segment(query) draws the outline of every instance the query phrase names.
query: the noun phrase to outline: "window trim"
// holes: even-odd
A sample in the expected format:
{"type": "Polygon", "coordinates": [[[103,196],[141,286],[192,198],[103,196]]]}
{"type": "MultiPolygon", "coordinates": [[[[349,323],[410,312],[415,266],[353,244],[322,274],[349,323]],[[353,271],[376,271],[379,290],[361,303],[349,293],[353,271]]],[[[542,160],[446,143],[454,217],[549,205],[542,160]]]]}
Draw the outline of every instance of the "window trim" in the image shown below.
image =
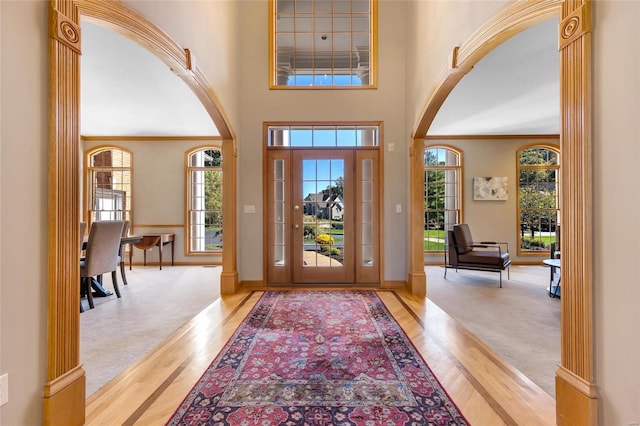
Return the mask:
{"type": "Polygon", "coordinates": [[[561,155],[560,146],[550,143],[533,143],[520,147],[516,152],[516,177],[517,181],[516,202],[516,234],[517,256],[528,257],[549,257],[549,250],[527,250],[522,248],[521,229],[521,218],[520,193],[520,173],[522,169],[556,169],[556,182],[557,192],[556,197],[557,203],[556,208],[558,225],[560,220],[561,210],[561,199],[562,193],[561,176],[560,172],[561,168],[561,155]],[[543,148],[553,151],[556,155],[559,163],[553,166],[542,165],[522,166],[520,163],[520,154],[532,148],[543,148]]]}
{"type": "Polygon", "coordinates": [[[130,174],[130,197],[129,208],[122,211],[128,212],[128,219],[126,213],[123,220],[130,220],[130,229],[133,229],[133,225],[134,211],[133,207],[134,169],[134,159],[133,152],[123,147],[109,144],[92,147],[85,150],[84,177],[84,186],[83,190],[84,198],[84,221],[87,222],[87,229],[89,229],[92,222],[92,212],[95,210],[92,208],[93,194],[93,183],[91,178],[93,170],[106,169],[120,170],[124,171],[128,170],[130,174]],[[128,154],[130,158],[130,167],[93,167],[91,160],[93,156],[100,152],[108,150],[118,150],[128,154]]]}
{"type": "MultiPolygon", "coordinates": [[[[422,187],[425,189],[424,174],[428,169],[449,170],[454,170],[458,172],[457,192],[458,212],[458,220],[461,224],[464,220],[464,152],[460,149],[451,145],[437,143],[435,144],[431,144],[423,145],[423,149],[421,158],[422,168],[422,187]],[[425,152],[432,149],[443,149],[451,151],[459,156],[458,166],[452,166],[428,167],[424,165],[425,152]]],[[[442,254],[442,250],[424,250],[424,241],[423,244],[423,254],[425,255],[432,256],[436,254],[442,254]]],[[[423,220],[422,229],[424,233],[424,220],[427,210],[423,206],[423,220]]],[[[422,205],[424,206],[426,200],[423,192],[422,201],[422,205]]]]}
{"type": "MultiPolygon", "coordinates": [[[[191,167],[189,162],[191,155],[199,151],[210,149],[219,151],[222,159],[222,165],[218,168],[211,169],[218,169],[222,174],[222,178],[221,187],[224,201],[224,164],[225,160],[223,150],[222,143],[209,143],[209,144],[193,147],[185,152],[184,161],[185,178],[184,183],[185,184],[184,225],[185,256],[215,256],[223,254],[224,246],[220,249],[208,251],[195,251],[191,249],[191,223],[190,208],[192,195],[191,190],[191,171],[195,169],[207,169],[207,167],[191,167]]],[[[221,211],[224,218],[224,204],[221,204],[221,211]]],[[[224,229],[224,222],[222,222],[222,226],[224,229]]]]}

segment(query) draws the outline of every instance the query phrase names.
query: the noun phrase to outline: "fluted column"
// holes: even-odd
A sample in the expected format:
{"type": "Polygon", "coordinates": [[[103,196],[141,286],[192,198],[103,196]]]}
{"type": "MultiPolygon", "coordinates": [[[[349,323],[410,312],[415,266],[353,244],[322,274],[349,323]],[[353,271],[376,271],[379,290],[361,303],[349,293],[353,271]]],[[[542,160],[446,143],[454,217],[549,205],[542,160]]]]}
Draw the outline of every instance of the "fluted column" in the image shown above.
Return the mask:
{"type": "Polygon", "coordinates": [[[592,222],[591,102],[591,3],[587,0],[564,0],[559,35],[559,44],[561,56],[561,100],[562,122],[561,137],[562,179],[563,185],[561,211],[562,266],[561,271],[562,288],[561,313],[561,362],[556,375],[557,424],[597,425],[597,403],[594,379],[593,305],[592,298],[593,277],[591,272],[592,258],[592,222]]]}
{"type": "Polygon", "coordinates": [[[79,362],[79,204],[79,97],[80,81],[79,74],[80,40],[79,13],[73,2],[62,0],[51,0],[49,14],[50,142],[49,204],[48,307],[48,347],[47,379],[43,393],[43,425],[84,425],[85,385],[85,374],[79,362]]]}

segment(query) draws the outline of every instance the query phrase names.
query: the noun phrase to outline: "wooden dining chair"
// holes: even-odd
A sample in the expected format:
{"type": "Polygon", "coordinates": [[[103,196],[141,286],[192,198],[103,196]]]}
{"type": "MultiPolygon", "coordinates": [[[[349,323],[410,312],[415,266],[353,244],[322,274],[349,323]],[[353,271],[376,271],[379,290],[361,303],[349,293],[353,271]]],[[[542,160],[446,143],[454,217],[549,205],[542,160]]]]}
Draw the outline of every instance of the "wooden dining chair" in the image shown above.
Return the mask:
{"type": "Polygon", "coordinates": [[[91,282],[92,278],[111,272],[114,289],[118,298],[121,297],[117,281],[116,271],[118,266],[118,256],[120,248],[120,242],[122,234],[123,221],[99,221],[93,223],[90,230],[84,259],[80,260],[81,294],[86,293],[90,309],[94,308],[91,286],[91,282]]]}

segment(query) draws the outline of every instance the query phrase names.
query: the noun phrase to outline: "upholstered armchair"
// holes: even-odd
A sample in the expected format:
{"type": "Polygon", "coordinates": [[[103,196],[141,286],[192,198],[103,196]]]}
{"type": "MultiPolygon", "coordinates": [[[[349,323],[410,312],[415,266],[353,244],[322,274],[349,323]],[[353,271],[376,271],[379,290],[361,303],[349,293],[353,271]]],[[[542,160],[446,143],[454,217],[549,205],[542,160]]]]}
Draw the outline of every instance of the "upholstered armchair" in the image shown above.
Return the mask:
{"type": "Polygon", "coordinates": [[[508,243],[491,241],[474,242],[472,236],[469,226],[465,223],[454,225],[452,230],[447,232],[448,236],[448,243],[445,247],[445,279],[448,268],[474,270],[491,271],[500,273],[500,287],[502,287],[502,271],[506,269],[509,277],[509,267],[511,263],[508,245],[508,243]]]}

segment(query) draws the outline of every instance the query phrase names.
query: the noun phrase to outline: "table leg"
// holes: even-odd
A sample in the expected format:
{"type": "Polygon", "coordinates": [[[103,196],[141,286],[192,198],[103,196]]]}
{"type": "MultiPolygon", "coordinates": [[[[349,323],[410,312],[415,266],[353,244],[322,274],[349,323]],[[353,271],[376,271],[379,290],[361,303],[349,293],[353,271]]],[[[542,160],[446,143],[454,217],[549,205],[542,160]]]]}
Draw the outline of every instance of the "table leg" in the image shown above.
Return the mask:
{"type": "Polygon", "coordinates": [[[163,245],[164,246],[162,239],[161,237],[158,243],[159,251],[159,269],[162,270],[163,245]]]}
{"type": "Polygon", "coordinates": [[[172,261],[171,265],[174,266],[174,241],[172,238],[171,243],[171,255],[172,261]]]}

